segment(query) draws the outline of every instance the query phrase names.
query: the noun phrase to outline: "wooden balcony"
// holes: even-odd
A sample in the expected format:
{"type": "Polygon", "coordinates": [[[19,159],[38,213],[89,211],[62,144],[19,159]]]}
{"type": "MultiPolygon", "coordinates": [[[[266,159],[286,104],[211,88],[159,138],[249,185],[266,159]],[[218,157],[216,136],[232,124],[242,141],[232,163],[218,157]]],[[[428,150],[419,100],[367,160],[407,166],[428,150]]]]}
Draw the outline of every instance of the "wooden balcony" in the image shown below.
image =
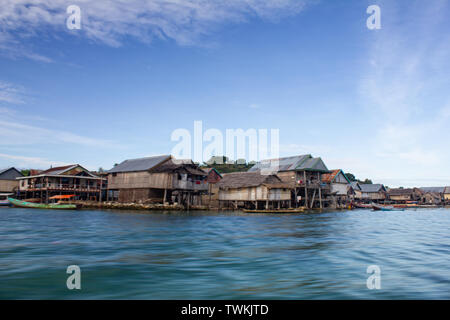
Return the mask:
{"type": "Polygon", "coordinates": [[[207,191],[208,189],[208,183],[205,182],[207,181],[202,181],[198,180],[198,181],[178,180],[174,180],[173,183],[173,189],[183,190],[202,191],[207,191]]]}
{"type": "Polygon", "coordinates": [[[21,187],[20,186],[20,191],[27,191],[31,192],[38,191],[48,191],[81,192],[100,192],[100,188],[91,186],[81,185],[59,184],[53,184],[49,183],[51,184],[38,184],[29,186],[25,188],[21,187]]]}

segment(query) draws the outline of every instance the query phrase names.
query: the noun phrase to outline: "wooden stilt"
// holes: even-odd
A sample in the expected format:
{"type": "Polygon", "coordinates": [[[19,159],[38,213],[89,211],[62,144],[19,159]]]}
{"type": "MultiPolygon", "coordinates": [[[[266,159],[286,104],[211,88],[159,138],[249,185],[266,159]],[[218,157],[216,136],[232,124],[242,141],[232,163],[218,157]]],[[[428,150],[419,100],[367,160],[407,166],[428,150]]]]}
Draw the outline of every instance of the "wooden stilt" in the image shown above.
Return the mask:
{"type": "Polygon", "coordinates": [[[314,202],[316,193],[316,189],[314,189],[313,198],[312,196],[311,204],[310,208],[312,209],[314,206],[314,202]]]}
{"type": "Polygon", "coordinates": [[[305,188],[304,187],[305,191],[305,206],[308,207],[308,191],[306,177],[306,171],[303,171],[304,178],[305,188]]]}
{"type": "Polygon", "coordinates": [[[323,207],[322,199],[321,184],[321,179],[319,171],[317,174],[319,183],[319,195],[320,209],[324,208],[323,207]]]}

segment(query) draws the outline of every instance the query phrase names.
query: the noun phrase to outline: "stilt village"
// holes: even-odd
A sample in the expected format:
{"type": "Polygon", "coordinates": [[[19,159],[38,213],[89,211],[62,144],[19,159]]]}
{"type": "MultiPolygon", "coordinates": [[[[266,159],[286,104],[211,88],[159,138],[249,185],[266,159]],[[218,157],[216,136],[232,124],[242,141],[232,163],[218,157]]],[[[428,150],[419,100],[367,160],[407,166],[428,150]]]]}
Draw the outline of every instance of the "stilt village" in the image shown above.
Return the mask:
{"type": "Polygon", "coordinates": [[[186,210],[202,209],[207,210],[241,210],[251,212],[292,212],[317,209],[335,209],[370,208],[374,206],[402,208],[415,207],[434,207],[450,205],[450,187],[389,188],[383,185],[358,181],[340,169],[329,169],[321,158],[308,154],[260,161],[246,167],[245,171],[223,173],[217,160],[226,157],[216,157],[200,166],[191,160],[177,159],[170,155],[165,155],[126,160],[105,171],[91,172],[79,164],[54,167],[44,170],[20,170],[13,167],[0,171],[0,194],[3,204],[13,201],[12,204],[42,206],[71,204],[87,208],[186,210]]]}

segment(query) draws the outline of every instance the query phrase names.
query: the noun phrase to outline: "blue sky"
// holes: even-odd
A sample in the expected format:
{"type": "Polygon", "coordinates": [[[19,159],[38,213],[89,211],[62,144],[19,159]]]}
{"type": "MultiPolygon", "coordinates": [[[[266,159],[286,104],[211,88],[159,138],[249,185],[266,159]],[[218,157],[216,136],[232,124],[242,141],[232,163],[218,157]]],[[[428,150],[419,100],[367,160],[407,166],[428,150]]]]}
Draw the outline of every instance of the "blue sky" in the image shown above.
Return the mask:
{"type": "Polygon", "coordinates": [[[335,1],[269,0],[191,1],[133,0],[125,3],[116,1],[76,1],[54,0],[23,1],[5,0],[0,11],[0,167],[43,168],[58,164],[79,163],[91,169],[105,168],[129,158],[170,153],[176,143],[170,140],[171,133],[178,128],[193,130],[194,120],[201,120],[205,129],[280,128],[280,152],[282,156],[309,153],[322,158],[330,169],[338,168],[392,186],[421,186],[450,185],[450,125],[450,26],[448,22],[449,1],[335,1]],[[66,25],[66,7],[72,4],[79,5],[82,13],[81,30],[67,30],[66,25]],[[368,30],[366,7],[375,3],[381,7],[381,30],[368,30]]]}

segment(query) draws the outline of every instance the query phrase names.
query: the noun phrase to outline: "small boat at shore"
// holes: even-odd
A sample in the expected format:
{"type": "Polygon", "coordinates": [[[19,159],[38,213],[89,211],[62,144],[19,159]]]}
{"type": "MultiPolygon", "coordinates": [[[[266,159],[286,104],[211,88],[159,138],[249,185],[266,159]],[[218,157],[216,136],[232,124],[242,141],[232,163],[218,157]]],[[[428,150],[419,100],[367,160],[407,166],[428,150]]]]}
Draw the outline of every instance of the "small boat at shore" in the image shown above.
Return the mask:
{"type": "Polygon", "coordinates": [[[370,204],[357,203],[353,203],[352,206],[356,208],[367,209],[372,209],[372,205],[370,204]]]}
{"type": "Polygon", "coordinates": [[[10,200],[9,202],[8,197],[13,195],[13,193],[0,193],[0,207],[6,207],[11,205],[10,200]]]}
{"type": "Polygon", "coordinates": [[[296,208],[294,209],[263,209],[257,210],[253,209],[243,209],[243,212],[248,213],[282,213],[280,214],[289,213],[300,213],[304,212],[304,208],[296,208]]]}
{"type": "Polygon", "coordinates": [[[9,201],[13,206],[23,208],[43,209],[47,209],[68,210],[75,210],[80,208],[80,206],[75,204],[61,204],[59,203],[45,204],[28,202],[15,199],[11,198],[8,198],[9,201]]]}
{"type": "Polygon", "coordinates": [[[392,206],[385,206],[374,204],[372,204],[372,209],[375,211],[402,211],[406,210],[404,208],[400,208],[392,206]]]}

